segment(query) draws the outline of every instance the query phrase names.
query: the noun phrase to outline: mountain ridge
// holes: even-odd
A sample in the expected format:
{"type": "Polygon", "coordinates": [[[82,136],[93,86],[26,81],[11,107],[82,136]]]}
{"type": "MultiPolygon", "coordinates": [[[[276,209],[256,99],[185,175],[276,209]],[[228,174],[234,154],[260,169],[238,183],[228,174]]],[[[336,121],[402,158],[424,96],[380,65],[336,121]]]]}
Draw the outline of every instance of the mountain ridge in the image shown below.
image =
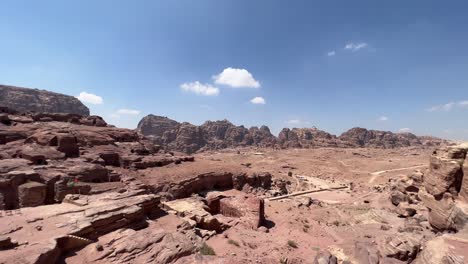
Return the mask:
{"type": "Polygon", "coordinates": [[[155,143],[166,146],[171,150],[176,150],[191,153],[199,151],[220,149],[234,147],[256,146],[258,147],[295,148],[334,147],[348,148],[355,147],[390,148],[417,146],[436,146],[448,144],[447,140],[429,136],[417,136],[409,132],[397,133],[356,127],[352,128],[338,136],[316,128],[283,128],[278,136],[274,136],[266,125],[259,127],[255,126],[248,128],[242,125],[237,126],[226,119],[215,121],[206,121],[201,125],[197,126],[187,122],[181,122],[165,117],[151,114],[141,118],[136,130],[146,136],[152,138],[155,143]]]}

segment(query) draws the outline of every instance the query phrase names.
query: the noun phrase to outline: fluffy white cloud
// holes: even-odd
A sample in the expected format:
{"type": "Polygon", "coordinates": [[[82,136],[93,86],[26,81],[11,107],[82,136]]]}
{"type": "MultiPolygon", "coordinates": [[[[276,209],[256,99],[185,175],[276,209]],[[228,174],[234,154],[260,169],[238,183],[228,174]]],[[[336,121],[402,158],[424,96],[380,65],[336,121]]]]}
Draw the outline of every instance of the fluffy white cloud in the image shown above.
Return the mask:
{"type": "Polygon", "coordinates": [[[411,132],[411,129],[409,128],[401,128],[400,130],[399,128],[399,133],[407,133],[411,132]]]}
{"type": "Polygon", "coordinates": [[[389,118],[385,116],[381,116],[381,118],[380,116],[378,120],[381,121],[387,121],[388,119],[389,118]]]}
{"type": "Polygon", "coordinates": [[[445,103],[447,104],[437,105],[433,106],[427,109],[426,110],[426,111],[431,112],[441,111],[445,111],[447,112],[452,110],[456,107],[463,108],[467,108],[468,106],[468,100],[464,100],[466,101],[453,102],[445,103]]]}
{"type": "Polygon", "coordinates": [[[238,69],[229,67],[223,70],[220,74],[213,76],[216,84],[225,85],[230,86],[234,88],[258,88],[262,85],[256,80],[255,80],[251,73],[245,69],[238,69]]]}
{"type": "Polygon", "coordinates": [[[266,102],[264,98],[262,97],[255,97],[249,101],[253,104],[266,104],[266,102]]]}
{"type": "Polygon", "coordinates": [[[336,54],[336,52],[335,51],[331,51],[327,53],[327,56],[335,56],[336,54]]]}
{"type": "Polygon", "coordinates": [[[350,50],[354,52],[358,51],[364,48],[368,47],[368,44],[364,42],[357,43],[353,43],[351,42],[347,44],[346,44],[344,48],[346,50],[350,50]]]}
{"type": "Polygon", "coordinates": [[[117,109],[117,114],[128,115],[139,115],[140,113],[140,111],[139,110],[129,109],[119,109],[118,111],[117,109]]]}
{"type": "Polygon", "coordinates": [[[75,97],[78,99],[82,102],[84,103],[95,104],[93,105],[103,104],[103,98],[94,94],[88,93],[84,91],[77,96],[75,97]]]}
{"type": "Polygon", "coordinates": [[[196,82],[185,83],[181,85],[180,86],[181,89],[188,92],[193,92],[193,93],[205,96],[215,96],[219,94],[219,89],[209,84],[203,84],[198,81],[194,81],[196,82]]]}

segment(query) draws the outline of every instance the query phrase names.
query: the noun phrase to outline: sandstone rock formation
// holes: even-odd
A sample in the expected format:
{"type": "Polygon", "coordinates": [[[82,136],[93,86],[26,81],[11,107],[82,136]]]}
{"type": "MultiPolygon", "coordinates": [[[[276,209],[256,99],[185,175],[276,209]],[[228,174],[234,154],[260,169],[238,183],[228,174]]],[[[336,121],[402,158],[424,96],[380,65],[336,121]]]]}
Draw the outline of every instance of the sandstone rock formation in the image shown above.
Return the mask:
{"type": "Polygon", "coordinates": [[[339,136],[339,140],[340,139],[351,144],[355,146],[362,147],[389,148],[403,147],[423,145],[419,138],[415,135],[411,133],[394,133],[387,131],[368,130],[364,128],[355,127],[345,132],[339,136]]]}
{"type": "Polygon", "coordinates": [[[268,127],[264,126],[260,127],[253,127],[249,129],[242,126],[236,126],[226,120],[220,121],[208,121],[200,126],[196,126],[189,123],[179,123],[166,117],[162,117],[153,115],[148,115],[141,120],[138,125],[137,131],[153,139],[156,144],[164,145],[168,149],[181,151],[191,153],[201,150],[220,149],[229,147],[244,146],[255,146],[270,147],[274,146],[276,139],[271,133],[268,127]]]}
{"type": "Polygon", "coordinates": [[[14,110],[22,112],[36,112],[59,113],[63,113],[76,114],[84,116],[89,116],[89,109],[75,97],[65,95],[44,90],[32,89],[12,86],[0,85],[0,107],[7,107],[14,110]]]}
{"type": "Polygon", "coordinates": [[[354,147],[393,148],[415,146],[433,146],[446,145],[447,141],[433,137],[419,137],[410,133],[394,133],[387,131],[368,130],[363,128],[353,128],[338,137],[316,128],[284,128],[277,137],[272,134],[267,126],[255,127],[248,129],[243,126],[236,126],[226,120],[218,121],[208,121],[200,126],[193,125],[187,122],[181,123],[166,117],[148,115],[139,122],[137,131],[153,139],[156,144],[163,145],[169,150],[176,150],[191,153],[199,151],[248,146],[261,147],[298,148],[339,147],[339,148],[354,147]]]}
{"type": "Polygon", "coordinates": [[[0,124],[0,187],[0,209],[7,210],[53,203],[62,201],[67,194],[87,194],[93,191],[93,185],[97,183],[114,182],[117,187],[122,175],[114,170],[121,168],[137,170],[168,165],[173,163],[177,164],[186,161],[193,161],[193,157],[175,156],[158,152],[159,148],[146,138],[129,129],[121,129],[109,126],[102,118],[95,116],[82,116],[74,114],[52,113],[31,113],[13,114],[7,109],[10,114],[5,114],[3,120],[9,121],[0,124]]]}
{"type": "Polygon", "coordinates": [[[329,147],[355,147],[356,145],[338,138],[336,136],[315,128],[296,128],[290,129],[285,127],[279,134],[278,139],[278,143],[280,147],[285,148],[293,147],[298,148],[329,147]]]}
{"type": "Polygon", "coordinates": [[[418,196],[429,210],[429,222],[436,230],[462,230],[468,221],[468,206],[465,195],[467,191],[468,183],[467,185],[468,178],[464,170],[464,166],[468,150],[468,146],[455,146],[438,149],[434,151],[430,159],[430,166],[428,170],[424,175],[424,187],[419,190],[418,196]]]}

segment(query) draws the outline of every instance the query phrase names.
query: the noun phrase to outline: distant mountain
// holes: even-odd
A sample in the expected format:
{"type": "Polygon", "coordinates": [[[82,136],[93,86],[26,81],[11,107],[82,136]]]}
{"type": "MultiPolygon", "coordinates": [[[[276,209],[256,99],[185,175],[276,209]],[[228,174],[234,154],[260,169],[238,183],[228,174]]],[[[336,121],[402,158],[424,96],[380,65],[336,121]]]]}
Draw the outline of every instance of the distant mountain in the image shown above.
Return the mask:
{"type": "Polygon", "coordinates": [[[327,132],[314,128],[284,128],[277,137],[272,134],[267,126],[255,127],[248,129],[243,126],[236,126],[227,120],[217,121],[208,121],[199,126],[185,122],[181,123],[168,118],[154,115],[148,115],[139,122],[137,130],[144,135],[152,138],[154,142],[170,150],[176,150],[191,153],[198,151],[220,149],[233,147],[252,146],[264,147],[293,148],[337,147],[341,148],[360,147],[383,148],[393,148],[413,146],[435,146],[447,144],[446,140],[427,136],[419,137],[411,133],[395,133],[387,131],[368,130],[364,128],[352,128],[338,137],[327,132]]]}
{"type": "Polygon", "coordinates": [[[193,125],[187,122],[181,123],[165,117],[152,115],[148,115],[141,120],[138,125],[137,130],[143,134],[153,139],[154,142],[163,146],[166,148],[191,153],[201,150],[218,149],[241,146],[256,146],[271,147],[275,146],[276,141],[276,137],[272,135],[268,127],[264,126],[260,127],[253,127],[248,129],[243,126],[236,126],[227,120],[217,121],[208,121],[200,126],[193,125]]]}
{"type": "Polygon", "coordinates": [[[44,90],[24,88],[12,86],[0,85],[0,107],[6,107],[21,112],[37,112],[60,113],[78,114],[84,116],[89,116],[90,113],[88,108],[80,101],[76,98],[72,96],[56,93],[44,90]]]}

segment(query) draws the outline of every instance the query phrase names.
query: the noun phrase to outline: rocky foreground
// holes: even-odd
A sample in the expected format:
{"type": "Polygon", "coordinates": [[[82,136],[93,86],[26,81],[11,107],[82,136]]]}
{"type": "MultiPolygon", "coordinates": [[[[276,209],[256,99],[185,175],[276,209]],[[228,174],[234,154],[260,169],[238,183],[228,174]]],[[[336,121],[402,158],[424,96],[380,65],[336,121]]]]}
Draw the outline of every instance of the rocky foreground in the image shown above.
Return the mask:
{"type": "Polygon", "coordinates": [[[427,148],[401,148],[393,150],[366,148],[300,150],[242,149],[221,154],[208,153],[191,156],[176,152],[167,152],[148,138],[133,130],[117,128],[109,125],[100,117],[70,114],[18,113],[5,108],[0,117],[0,263],[320,263],[463,263],[468,257],[468,209],[467,146],[440,147],[429,154],[427,148]]]}
{"type": "Polygon", "coordinates": [[[277,137],[272,134],[267,126],[246,128],[242,126],[237,126],[226,120],[218,121],[208,121],[198,126],[186,122],[180,123],[166,117],[148,115],[139,122],[137,130],[144,135],[149,137],[157,144],[163,145],[165,149],[182,151],[188,153],[193,153],[199,151],[249,146],[279,148],[312,148],[327,147],[350,148],[362,147],[381,148],[394,148],[416,146],[437,146],[449,144],[446,140],[425,136],[419,137],[411,133],[394,133],[387,131],[368,130],[363,128],[353,128],[345,132],[341,136],[336,136],[316,128],[284,128],[277,137]]]}

